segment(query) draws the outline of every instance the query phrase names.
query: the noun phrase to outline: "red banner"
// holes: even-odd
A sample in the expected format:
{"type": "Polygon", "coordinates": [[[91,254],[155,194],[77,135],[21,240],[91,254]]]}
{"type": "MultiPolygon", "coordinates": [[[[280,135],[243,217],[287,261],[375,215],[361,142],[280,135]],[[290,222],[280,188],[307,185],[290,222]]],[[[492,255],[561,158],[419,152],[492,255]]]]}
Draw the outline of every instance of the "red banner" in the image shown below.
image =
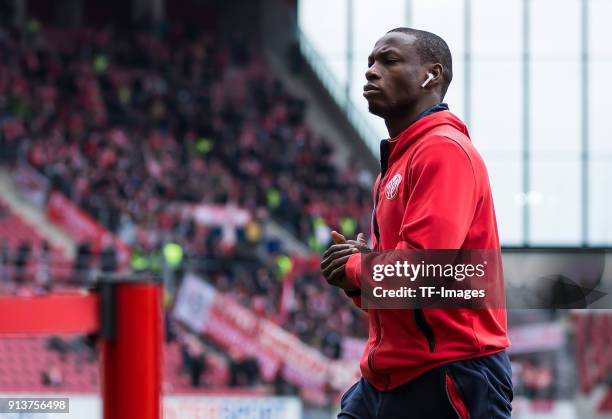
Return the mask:
{"type": "Polygon", "coordinates": [[[333,361],[327,358],[319,351],[302,342],[299,338],[270,321],[259,317],[250,310],[240,305],[229,296],[219,293],[211,286],[197,277],[188,274],[184,279],[176,301],[174,312],[176,318],[192,328],[196,332],[203,333],[228,350],[232,357],[253,356],[258,360],[264,380],[272,381],[279,372],[288,381],[298,386],[303,391],[303,395],[320,395],[329,388],[340,391],[349,387],[359,376],[358,360],[333,361]]]}
{"type": "Polygon", "coordinates": [[[48,217],[59,227],[72,237],[78,242],[87,242],[91,244],[93,254],[98,254],[103,250],[104,242],[111,239],[115,248],[120,269],[124,269],[128,266],[130,258],[130,250],[128,246],[90,216],[83,211],[65,196],[55,190],[51,194],[48,201],[47,210],[48,217]]]}

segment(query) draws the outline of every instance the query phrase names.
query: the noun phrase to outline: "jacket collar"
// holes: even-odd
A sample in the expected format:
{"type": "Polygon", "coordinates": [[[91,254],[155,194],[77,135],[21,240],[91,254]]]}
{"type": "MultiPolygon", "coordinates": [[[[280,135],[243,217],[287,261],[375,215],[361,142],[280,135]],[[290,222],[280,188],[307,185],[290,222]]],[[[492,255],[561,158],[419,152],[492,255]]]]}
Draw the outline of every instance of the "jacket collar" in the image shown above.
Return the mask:
{"type": "Polygon", "coordinates": [[[469,134],[466,126],[460,119],[450,112],[447,104],[440,102],[422,112],[412,124],[394,138],[382,140],[380,144],[381,160],[381,171],[384,173],[388,164],[395,160],[416,140],[435,127],[442,125],[450,125],[464,134],[469,138],[469,134]]]}

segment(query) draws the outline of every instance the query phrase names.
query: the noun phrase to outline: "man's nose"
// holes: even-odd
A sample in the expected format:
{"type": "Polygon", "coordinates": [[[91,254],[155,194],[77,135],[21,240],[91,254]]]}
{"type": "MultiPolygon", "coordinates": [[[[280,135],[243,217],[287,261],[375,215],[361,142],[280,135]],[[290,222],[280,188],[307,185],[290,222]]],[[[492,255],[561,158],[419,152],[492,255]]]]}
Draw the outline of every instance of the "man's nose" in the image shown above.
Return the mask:
{"type": "Polygon", "coordinates": [[[365,73],[366,80],[369,81],[375,80],[380,78],[380,74],[375,67],[375,65],[373,65],[369,67],[365,73]]]}

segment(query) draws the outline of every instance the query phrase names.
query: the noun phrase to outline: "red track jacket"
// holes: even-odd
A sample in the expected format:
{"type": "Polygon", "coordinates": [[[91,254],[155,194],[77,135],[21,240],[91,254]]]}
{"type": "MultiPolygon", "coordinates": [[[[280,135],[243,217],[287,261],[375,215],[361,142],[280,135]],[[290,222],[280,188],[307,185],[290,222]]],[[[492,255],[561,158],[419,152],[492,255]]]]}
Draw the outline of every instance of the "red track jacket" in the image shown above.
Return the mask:
{"type": "MultiPolygon", "coordinates": [[[[373,247],[375,251],[398,249],[500,249],[494,208],[487,171],[483,160],[471,142],[467,129],[463,122],[449,111],[440,111],[419,119],[398,136],[396,141],[381,145],[381,172],[374,187],[375,211],[372,226],[373,247]]],[[[415,310],[369,309],[369,338],[360,363],[362,375],[379,390],[389,390],[412,380],[429,370],[449,362],[493,354],[509,346],[507,334],[506,312],[502,309],[433,309],[415,310]]],[[[356,286],[360,286],[361,253],[350,256],[346,266],[346,275],[356,286]]],[[[359,295],[352,296],[354,303],[360,305],[359,295]]]]}

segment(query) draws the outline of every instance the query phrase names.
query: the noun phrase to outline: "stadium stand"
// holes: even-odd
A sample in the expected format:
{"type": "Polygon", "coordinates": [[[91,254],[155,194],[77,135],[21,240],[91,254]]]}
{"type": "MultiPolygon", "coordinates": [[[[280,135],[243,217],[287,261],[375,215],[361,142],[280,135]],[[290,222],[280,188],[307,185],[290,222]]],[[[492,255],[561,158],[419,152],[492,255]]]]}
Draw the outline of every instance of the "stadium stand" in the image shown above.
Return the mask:
{"type": "MultiPolygon", "coordinates": [[[[54,194],[62,194],[132,248],[132,270],[162,273],[166,264],[164,245],[176,242],[187,257],[172,271],[177,287],[185,270],[195,271],[221,291],[227,291],[258,315],[273,320],[333,360],[342,356],[342,336],[364,336],[360,313],[336,290],[330,292],[316,268],[303,271],[292,280],[292,297],[282,316],[279,309],[284,282],[294,261],[282,253],[282,244],[261,237],[261,224],[272,218],[318,253],[328,244],[330,226],[350,236],[367,229],[371,209],[368,174],[356,163],[341,171],[334,162],[333,149],[304,122],[305,103],[286,92],[253,46],[243,40],[224,40],[211,33],[188,33],[177,26],[162,34],[141,30],[128,35],[105,30],[83,29],[49,29],[19,33],[0,30],[0,95],[6,99],[0,105],[0,146],[5,166],[12,168],[24,162],[46,177],[54,194]],[[223,245],[221,228],[200,225],[176,206],[185,204],[234,205],[249,212],[253,222],[236,230],[237,244],[223,245]]],[[[73,372],[74,365],[62,366],[40,340],[21,341],[25,358],[16,361],[64,389],[97,387],[96,379],[88,372],[87,384],[73,372]]],[[[259,381],[258,372],[241,374],[250,368],[229,356],[208,355],[209,367],[200,382],[250,386],[259,381]]],[[[90,243],[81,243],[74,262],[67,261],[51,249],[51,266],[72,266],[78,277],[90,277],[104,258],[101,249],[93,250],[90,243]]],[[[11,237],[10,254],[14,254],[19,243],[32,242],[36,254],[28,258],[29,279],[35,277],[42,242],[35,231],[24,226],[19,235],[3,234],[11,237]]],[[[170,342],[166,348],[168,367],[174,371],[180,354],[189,359],[189,344],[170,342]]],[[[201,380],[190,370],[168,380],[170,387],[184,392],[201,380]]],[[[20,371],[7,371],[3,389],[19,389],[20,371]]],[[[8,214],[7,224],[21,225],[18,215],[8,214]]]]}
{"type": "Polygon", "coordinates": [[[4,118],[3,127],[7,145],[15,147],[19,139],[29,138],[19,152],[52,181],[52,186],[71,198],[115,233],[131,222],[143,228],[163,228],[163,211],[174,201],[225,203],[231,202],[253,211],[264,207],[302,240],[311,240],[319,216],[329,225],[345,225],[349,233],[367,227],[370,199],[357,169],[342,173],[334,166],[332,149],[303,123],[304,103],[288,94],[270,74],[263,59],[244,42],[226,43],[207,34],[191,37],[171,33],[165,36],[140,31],[127,38],[105,31],[48,30],[25,40],[27,49],[14,37],[4,36],[5,58],[2,85],[11,118],[4,118]]]}
{"type": "Polygon", "coordinates": [[[0,380],[0,391],[48,391],[53,388],[60,388],[65,391],[76,392],[93,392],[98,386],[98,376],[97,365],[90,361],[79,362],[81,357],[86,357],[85,351],[80,349],[82,338],[75,338],[73,346],[58,339],[32,338],[21,338],[19,339],[0,339],[0,353],[2,353],[2,359],[6,361],[1,363],[2,372],[0,380]],[[76,347],[80,348],[73,352],[76,347]],[[60,345],[58,350],[58,341],[60,345]]]}
{"type": "MultiPolygon", "coordinates": [[[[14,392],[25,391],[41,393],[51,392],[59,390],[72,393],[93,393],[99,391],[99,368],[94,351],[87,343],[87,338],[80,336],[74,337],[28,338],[0,339],[0,392],[14,392]]],[[[230,368],[231,361],[192,335],[187,335],[183,338],[169,342],[165,346],[164,392],[171,393],[217,392],[227,394],[270,394],[271,388],[252,383],[240,385],[238,389],[232,379],[230,368]],[[192,364],[195,357],[202,358],[202,367],[194,375],[192,364]],[[190,340],[189,349],[186,348],[184,340],[190,340]],[[251,389],[245,392],[245,388],[251,389]]]]}
{"type": "Polygon", "coordinates": [[[52,278],[56,281],[66,278],[70,270],[69,260],[59,248],[52,246],[30,225],[10,208],[4,201],[0,198],[0,241],[1,245],[0,278],[0,286],[6,291],[16,283],[21,284],[25,282],[34,282],[37,287],[42,288],[48,287],[52,278]]]}

